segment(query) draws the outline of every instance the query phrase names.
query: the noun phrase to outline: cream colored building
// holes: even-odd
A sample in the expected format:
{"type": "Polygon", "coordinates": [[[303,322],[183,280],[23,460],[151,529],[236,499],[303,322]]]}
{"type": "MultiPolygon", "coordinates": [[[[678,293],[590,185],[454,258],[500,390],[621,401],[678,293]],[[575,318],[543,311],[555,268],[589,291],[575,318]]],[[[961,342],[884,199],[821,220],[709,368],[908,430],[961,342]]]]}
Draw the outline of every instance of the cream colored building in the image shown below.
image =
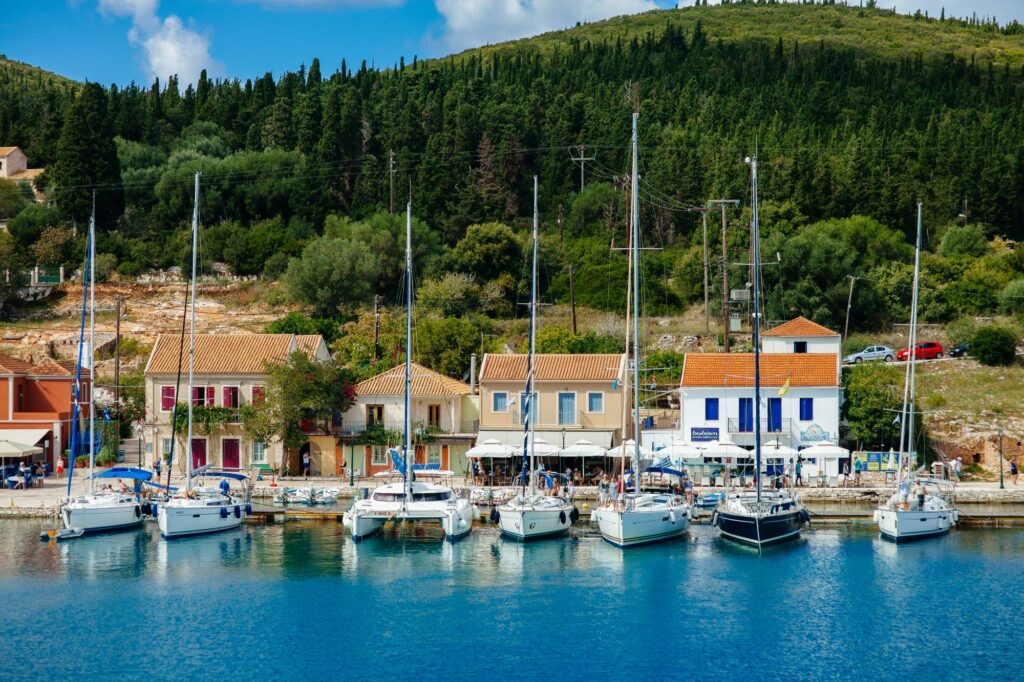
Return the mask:
{"type": "MultiPolygon", "coordinates": [[[[623,422],[623,380],[626,364],[625,354],[541,354],[536,356],[535,385],[538,418],[535,427],[538,435],[557,447],[568,447],[582,438],[602,447],[609,448],[620,442],[623,422]]],[[[478,441],[494,438],[508,445],[521,446],[524,427],[522,410],[526,376],[527,356],[522,354],[485,354],[479,374],[479,426],[478,441]]]]}
{"type": "Polygon", "coordinates": [[[28,182],[33,189],[37,201],[41,201],[43,197],[40,190],[35,184],[40,175],[42,175],[45,169],[39,168],[27,168],[27,156],[17,147],[0,147],[0,178],[6,179],[17,182],[28,182]]]}
{"type": "MultiPolygon", "coordinates": [[[[194,405],[216,406],[235,410],[264,399],[266,387],[265,363],[285,362],[293,352],[302,351],[315,361],[326,362],[331,358],[324,339],[318,335],[264,334],[200,334],[195,337],[195,363],[192,399],[194,405]]],[[[173,438],[171,420],[179,389],[186,392],[188,384],[188,339],[166,334],[158,337],[145,369],[146,453],[152,463],[162,457],[166,463],[173,451],[175,469],[184,471],[185,436],[173,438]],[[181,367],[180,385],[178,380],[179,358],[181,367]]],[[[236,411],[236,419],[215,426],[208,433],[201,424],[194,424],[192,446],[194,468],[205,464],[234,469],[271,469],[280,467],[286,454],[280,442],[256,442],[246,437],[236,411]]],[[[311,474],[335,475],[337,468],[336,441],[333,435],[306,429],[311,441],[299,451],[289,453],[292,474],[304,450],[310,451],[311,474]]]]}

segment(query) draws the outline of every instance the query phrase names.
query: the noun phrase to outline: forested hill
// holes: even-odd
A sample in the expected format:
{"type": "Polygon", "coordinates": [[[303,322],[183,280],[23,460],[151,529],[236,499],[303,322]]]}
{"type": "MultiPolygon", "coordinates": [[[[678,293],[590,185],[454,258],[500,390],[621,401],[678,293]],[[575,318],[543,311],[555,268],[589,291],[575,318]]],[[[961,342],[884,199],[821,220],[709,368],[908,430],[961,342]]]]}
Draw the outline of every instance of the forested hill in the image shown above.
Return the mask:
{"type": "MultiPolygon", "coordinates": [[[[622,188],[614,181],[627,167],[630,112],[624,85],[639,84],[643,220],[648,239],[670,247],[648,260],[661,276],[652,279],[652,299],[673,310],[694,299],[692,278],[695,217],[684,208],[717,197],[747,198],[747,173],[741,159],[758,147],[766,237],[776,251],[811,228],[869,235],[892,227],[899,243],[887,252],[859,253],[802,293],[772,298],[778,317],[800,311],[832,324],[830,308],[845,308],[845,276],[906,259],[905,237],[913,231],[915,201],[924,201],[931,246],[964,209],[983,237],[1024,238],[1024,33],[1019,25],[901,16],[886,11],[839,6],[733,4],[646,13],[386,70],[346,64],[326,70],[317,59],[297,71],[239,82],[206,79],[184,89],[174,80],[145,87],[80,85],[74,102],[65,84],[0,72],[0,144],[24,147],[32,165],[46,165],[57,209],[31,209],[11,229],[26,259],[74,258],[71,245],[30,251],[48,225],[85,220],[96,188],[102,252],[125,276],[180,260],[191,203],[192,174],[202,170],[206,257],[226,261],[237,273],[277,274],[326,228],[331,237],[354,239],[374,223],[360,221],[388,208],[392,185],[400,207],[411,187],[414,212],[421,222],[424,275],[463,271],[483,285],[498,276],[490,264],[458,251],[470,226],[493,222],[519,226],[531,210],[531,175],[540,175],[540,204],[549,233],[560,205],[564,206],[566,251],[549,262],[549,297],[563,297],[566,262],[575,261],[582,302],[615,309],[620,293],[607,287],[624,265],[607,247],[622,227],[622,188]],[[569,156],[585,144],[588,190],[579,197],[579,168],[569,156]],[[822,221],[865,215],[860,228],[821,228],[822,221]]],[[[979,303],[968,284],[962,293],[937,305],[935,317],[996,307],[996,292],[979,303]]],[[[854,325],[887,322],[869,286],[855,294],[854,325]]],[[[967,264],[941,270],[948,284],[967,276],[967,264]]],[[[1012,269],[1000,274],[1004,284],[1015,278],[1012,269]]],[[[794,268],[809,256],[794,253],[794,268]]]]}

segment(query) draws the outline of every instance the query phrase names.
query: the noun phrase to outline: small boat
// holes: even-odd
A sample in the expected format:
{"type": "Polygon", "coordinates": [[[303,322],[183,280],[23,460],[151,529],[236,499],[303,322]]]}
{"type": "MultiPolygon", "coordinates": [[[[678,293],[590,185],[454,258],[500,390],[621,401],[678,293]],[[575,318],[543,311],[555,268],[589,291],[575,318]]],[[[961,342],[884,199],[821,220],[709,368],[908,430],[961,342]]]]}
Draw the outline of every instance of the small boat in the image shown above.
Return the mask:
{"type": "Polygon", "coordinates": [[[303,504],[308,505],[313,503],[315,492],[314,488],[293,488],[291,489],[282,489],[274,498],[275,504],[303,504]]]}
{"type": "Polygon", "coordinates": [[[312,498],[312,504],[318,504],[325,505],[332,504],[337,501],[341,492],[339,488],[324,488],[315,491],[312,498]]]}
{"type": "Polygon", "coordinates": [[[85,534],[85,530],[81,528],[65,528],[63,529],[55,529],[45,530],[40,533],[40,541],[58,541],[80,537],[85,534]]]}
{"type": "Polygon", "coordinates": [[[495,507],[515,497],[515,489],[511,488],[473,488],[470,493],[470,501],[474,504],[481,507],[495,507]]]}
{"type": "MultiPolygon", "coordinates": [[[[126,492],[111,490],[95,492],[66,499],[60,508],[60,514],[66,529],[80,529],[84,532],[96,532],[126,529],[139,526],[150,513],[150,503],[141,497],[137,483],[135,492],[126,492]]],[[[90,488],[94,489],[93,479],[129,479],[140,483],[149,481],[153,473],[132,467],[113,467],[90,478],[90,488]]]]}
{"type": "Polygon", "coordinates": [[[712,492],[704,495],[697,500],[694,504],[695,507],[702,509],[713,509],[718,506],[721,502],[725,500],[726,496],[724,492],[712,492]]]}

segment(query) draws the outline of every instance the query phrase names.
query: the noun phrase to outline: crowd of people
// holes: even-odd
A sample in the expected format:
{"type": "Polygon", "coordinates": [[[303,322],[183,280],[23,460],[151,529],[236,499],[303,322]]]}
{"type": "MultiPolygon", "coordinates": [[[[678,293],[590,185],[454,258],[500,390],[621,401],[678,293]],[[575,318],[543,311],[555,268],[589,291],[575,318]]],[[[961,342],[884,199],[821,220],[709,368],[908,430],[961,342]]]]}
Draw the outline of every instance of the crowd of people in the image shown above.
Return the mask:
{"type": "Polygon", "coordinates": [[[48,473],[44,463],[34,462],[27,464],[22,460],[16,469],[13,465],[4,467],[2,471],[3,478],[2,484],[10,489],[27,489],[33,487],[43,487],[44,481],[48,473]]]}

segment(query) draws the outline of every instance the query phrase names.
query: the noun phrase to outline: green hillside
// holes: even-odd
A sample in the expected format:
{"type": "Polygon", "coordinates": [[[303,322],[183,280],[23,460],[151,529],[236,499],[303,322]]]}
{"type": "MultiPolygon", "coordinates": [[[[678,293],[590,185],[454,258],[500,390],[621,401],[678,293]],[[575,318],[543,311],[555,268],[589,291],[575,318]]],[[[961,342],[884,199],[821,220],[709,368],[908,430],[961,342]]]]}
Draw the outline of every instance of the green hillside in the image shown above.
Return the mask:
{"type": "Polygon", "coordinates": [[[546,51],[564,48],[571,41],[600,43],[662,35],[668,22],[690,34],[699,20],[709,40],[733,43],[765,41],[773,44],[781,38],[785,44],[811,45],[824,41],[829,47],[851,49],[862,55],[899,59],[916,56],[931,57],[950,54],[961,58],[1014,66],[1024,65],[1024,27],[1016,24],[1002,30],[994,24],[975,25],[960,19],[904,15],[881,9],[856,8],[834,5],[776,4],[737,3],[653,11],[639,15],[620,17],[525,39],[464,51],[459,57],[513,52],[523,48],[546,51]]]}

